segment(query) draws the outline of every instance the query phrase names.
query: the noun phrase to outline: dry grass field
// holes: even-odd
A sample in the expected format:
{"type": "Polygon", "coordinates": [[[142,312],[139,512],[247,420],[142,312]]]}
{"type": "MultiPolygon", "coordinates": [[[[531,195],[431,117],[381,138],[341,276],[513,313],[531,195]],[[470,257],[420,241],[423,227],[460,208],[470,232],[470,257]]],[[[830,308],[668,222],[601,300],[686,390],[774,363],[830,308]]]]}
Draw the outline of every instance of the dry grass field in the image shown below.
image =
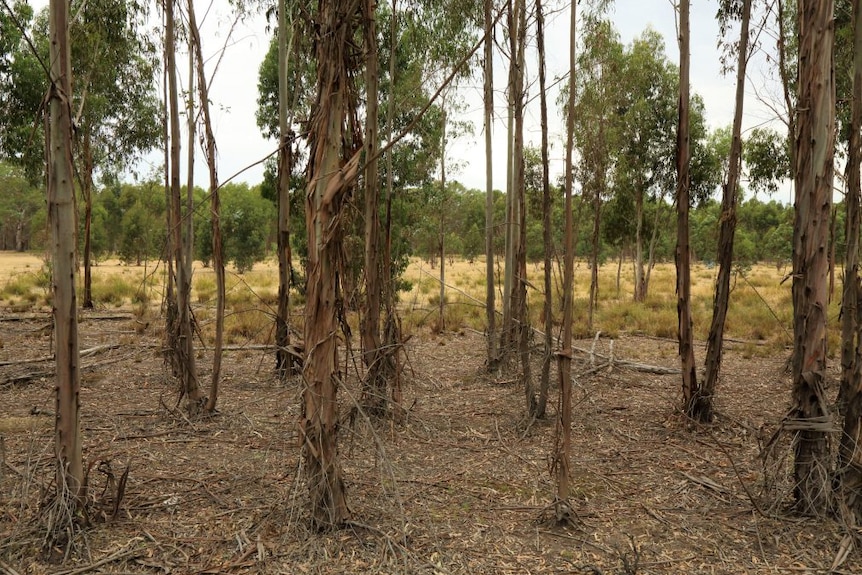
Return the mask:
{"type": "MultiPolygon", "coordinates": [[[[342,530],[321,534],[309,530],[297,434],[300,381],[278,382],[269,351],[249,344],[268,342],[276,287],[271,265],[229,279],[229,341],[217,415],[190,421],[178,405],[174,382],[162,356],[159,271],[144,280],[144,269],[105,262],[94,269],[98,309],[81,313],[81,348],[96,351],[82,358],[82,422],[89,475],[89,525],[64,547],[45,545],[43,500],[52,482],[53,392],[50,320],[40,258],[13,254],[0,265],[0,502],[0,572],[4,575],[155,574],[507,574],[584,573],[605,575],[862,573],[862,556],[857,549],[843,557],[845,528],[833,518],[805,518],[792,514],[791,435],[780,426],[791,400],[787,365],[790,322],[790,287],[777,269],[759,265],[736,282],[715,424],[698,427],[680,416],[672,265],[656,268],[648,302],[632,304],[629,266],[617,294],[615,264],[602,267],[596,338],[585,329],[586,302],[578,297],[572,464],[574,522],[560,527],[551,518],[554,487],[548,464],[554,440],[557,386],[553,386],[549,418],[528,424],[522,391],[511,378],[490,376],[483,365],[484,263],[456,262],[447,270],[446,329],[436,330],[437,270],[415,260],[406,274],[414,289],[402,298],[402,320],[411,337],[406,345],[404,421],[375,423],[362,416],[348,418],[360,390],[359,358],[343,358],[341,453],[353,518],[342,530]],[[116,481],[128,465],[128,481],[118,503],[116,481]]],[[[208,377],[211,358],[207,334],[213,285],[208,270],[197,271],[193,299],[201,336],[198,359],[202,379],[208,377]]],[[[694,267],[698,337],[706,333],[714,269],[694,267]]],[[[577,294],[585,294],[588,269],[579,264],[577,294]]],[[[538,315],[542,295],[531,292],[531,314],[538,315]]],[[[540,270],[530,266],[532,286],[542,286],[540,270]]],[[[836,392],[834,362],[827,393],[836,392]]]]}

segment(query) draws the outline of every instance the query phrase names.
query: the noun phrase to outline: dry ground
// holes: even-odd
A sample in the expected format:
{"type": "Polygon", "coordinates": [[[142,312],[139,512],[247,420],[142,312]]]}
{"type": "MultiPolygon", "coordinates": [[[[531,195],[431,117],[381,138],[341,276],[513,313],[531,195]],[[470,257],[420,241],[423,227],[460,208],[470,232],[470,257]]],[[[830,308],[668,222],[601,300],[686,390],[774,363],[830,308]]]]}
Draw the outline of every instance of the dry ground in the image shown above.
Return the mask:
{"type": "MultiPolygon", "coordinates": [[[[44,550],[38,529],[39,503],[52,478],[52,384],[49,361],[19,362],[51,355],[48,315],[27,318],[0,316],[0,456],[0,573],[207,573],[252,574],[335,573],[524,574],[552,573],[653,574],[827,573],[839,549],[843,530],[835,521],[797,518],[788,512],[788,438],[781,436],[771,457],[759,458],[788,406],[789,385],[784,356],[758,358],[731,345],[718,400],[719,419],[710,427],[692,427],[678,416],[678,375],[655,375],[615,364],[594,370],[586,353],[577,356],[572,461],[576,525],[561,528],[550,521],[553,486],[548,469],[554,429],[552,417],[525,430],[523,393],[513,384],[484,376],[482,336],[469,332],[417,335],[408,345],[410,364],[405,402],[410,411],[402,424],[371,425],[361,418],[342,428],[341,449],[354,521],[329,535],[309,533],[295,428],[298,417],[297,382],[282,385],[271,375],[272,357],[259,350],[231,351],[226,359],[219,415],[203,421],[187,421],[175,407],[176,396],[160,355],[157,328],[142,329],[131,316],[82,316],[82,350],[116,344],[84,358],[82,407],[86,462],[90,463],[91,527],[78,536],[64,564],[51,563],[67,549],[44,550]],[[116,519],[108,496],[101,496],[110,475],[117,482],[126,464],[130,472],[116,519]]],[[[613,342],[613,357],[672,368],[676,365],[675,342],[622,336],[613,342]]],[[[861,573],[862,561],[855,551],[835,573],[861,573]]],[[[351,382],[341,391],[345,413],[357,391],[351,382]]],[[[600,340],[596,352],[609,357],[611,340],[600,340]]],[[[203,352],[198,363],[206,373],[209,356],[203,352]]],[[[577,343],[588,351],[592,341],[577,343]]]]}

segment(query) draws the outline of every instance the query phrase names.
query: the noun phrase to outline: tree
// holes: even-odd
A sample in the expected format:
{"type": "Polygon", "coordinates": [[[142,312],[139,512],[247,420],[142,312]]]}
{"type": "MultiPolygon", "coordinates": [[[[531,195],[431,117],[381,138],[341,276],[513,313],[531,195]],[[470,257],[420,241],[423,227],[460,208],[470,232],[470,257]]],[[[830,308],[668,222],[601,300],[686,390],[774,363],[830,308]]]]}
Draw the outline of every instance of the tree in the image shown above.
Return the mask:
{"type": "Polygon", "coordinates": [[[70,34],[73,39],[72,62],[77,85],[74,104],[75,114],[74,118],[79,184],[83,201],[83,245],[82,256],[84,272],[83,307],[92,309],[92,220],[94,185],[97,172],[116,172],[127,166],[140,154],[154,147],[159,137],[158,116],[158,103],[152,80],[155,69],[155,47],[140,29],[147,15],[143,5],[112,0],[93,0],[82,4],[70,26],[70,34]]]}
{"type": "Polygon", "coordinates": [[[289,352],[290,340],[290,275],[292,265],[290,211],[290,187],[293,170],[293,158],[294,134],[292,130],[291,93],[288,78],[296,63],[292,64],[296,32],[293,13],[285,0],[278,2],[278,30],[277,34],[278,52],[278,124],[280,143],[278,158],[277,195],[277,249],[279,284],[278,306],[276,316],[276,370],[281,379],[293,373],[294,362],[289,352]]]}
{"type": "MultiPolygon", "coordinates": [[[[648,291],[650,275],[654,262],[654,251],[660,227],[657,220],[650,225],[645,221],[646,205],[651,197],[660,200],[675,184],[674,158],[677,149],[674,135],[677,111],[676,106],[679,90],[678,72],[664,54],[664,41],[658,33],[648,30],[633,42],[625,55],[625,69],[620,73],[627,79],[622,88],[624,101],[620,107],[622,115],[618,122],[621,131],[619,137],[619,155],[614,174],[614,195],[621,199],[609,207],[627,209],[634,205],[633,221],[634,233],[630,240],[634,248],[635,287],[633,296],[635,301],[644,301],[648,291]],[[652,230],[651,239],[647,242],[647,226],[652,230]]],[[[660,210],[656,210],[656,218],[660,217],[660,210]]]]}
{"type": "Polygon", "coordinates": [[[221,214],[218,177],[216,162],[216,143],[213,131],[209,105],[210,101],[208,88],[209,84],[205,72],[200,33],[196,19],[193,0],[188,0],[188,19],[190,38],[189,49],[194,51],[194,58],[196,66],[197,80],[205,133],[205,154],[209,175],[209,189],[213,255],[213,267],[216,278],[216,315],[215,338],[213,353],[213,363],[210,386],[210,392],[204,408],[207,413],[213,413],[216,408],[221,367],[225,311],[225,271],[220,218],[221,214]]]}
{"type": "MultiPolygon", "coordinates": [[[[721,366],[724,330],[730,295],[730,282],[736,226],[736,213],[738,190],[741,170],[742,150],[741,132],[746,70],[749,53],[749,24],[751,12],[751,0],[743,0],[740,17],[740,38],[738,48],[735,105],[730,155],[728,160],[727,177],[724,186],[718,252],[719,271],[716,280],[712,321],[707,342],[705,381],[690,405],[691,410],[687,415],[701,422],[711,422],[713,415],[713,397],[716,387],[721,366]]],[[[737,5],[729,2],[722,5],[719,11],[719,18],[725,21],[737,5]]]]}
{"type": "Polygon", "coordinates": [[[817,422],[829,414],[823,390],[826,365],[826,328],[828,249],[833,173],[835,96],[832,69],[833,16],[834,6],[832,1],[799,0],[799,63],[795,155],[795,211],[792,296],[794,311],[794,350],[792,358],[793,390],[793,410],[791,416],[801,424],[794,443],[794,468],[796,505],[799,513],[819,515],[827,511],[830,498],[827,432],[817,427],[817,422]]]}
{"type": "Polygon", "coordinates": [[[494,205],[492,140],[493,90],[493,33],[492,0],[483,0],[483,17],[485,37],[484,47],[483,88],[485,147],[485,174],[486,178],[485,199],[485,217],[486,297],[485,310],[487,326],[487,365],[490,370],[494,370],[498,361],[496,347],[496,317],[494,261],[494,205]]]}
{"type": "Polygon", "coordinates": [[[545,66],[544,16],[541,0],[536,0],[535,4],[539,74],[540,116],[541,120],[542,209],[542,239],[544,259],[543,281],[544,295],[543,315],[545,332],[542,363],[538,396],[530,401],[530,405],[535,405],[534,416],[539,419],[545,416],[550,379],[550,366],[552,357],[553,327],[552,258],[552,213],[549,173],[548,121],[547,112],[545,66]]]}
{"type": "Polygon", "coordinates": [[[839,450],[838,468],[840,472],[841,494],[847,507],[852,514],[850,525],[862,523],[862,456],[859,443],[862,434],[862,325],[859,320],[860,287],[859,264],[860,204],[862,200],[862,184],[859,179],[862,166],[862,143],[859,138],[862,127],[862,0],[855,0],[852,7],[853,51],[853,73],[847,168],[846,225],[846,236],[847,240],[842,308],[841,391],[839,397],[839,405],[844,404],[844,421],[839,450]]]}
{"type": "Polygon", "coordinates": [[[689,0],[681,0],[679,7],[679,35],[680,59],[678,120],[677,139],[677,185],[676,198],[677,220],[677,239],[675,257],[677,276],[677,297],[679,354],[681,363],[684,409],[686,413],[691,413],[693,404],[699,393],[693,346],[693,322],[691,314],[691,286],[690,269],[691,257],[689,241],[690,167],[690,88],[689,84],[690,50],[689,0]]]}
{"type": "Polygon", "coordinates": [[[78,511],[84,504],[84,474],[79,410],[80,374],[76,288],[75,243],[76,228],[75,224],[72,152],[71,76],[72,72],[69,41],[69,5],[67,0],[52,0],[50,4],[50,85],[48,95],[49,118],[46,138],[49,220],[51,231],[53,306],[56,377],[55,382],[55,400],[56,410],[54,447],[57,467],[55,502],[54,507],[58,520],[54,522],[64,529],[73,522],[78,511]]]}
{"type": "Polygon", "coordinates": [[[300,427],[306,481],[310,496],[313,525],[318,529],[328,529],[345,522],[349,513],[337,446],[338,421],[337,400],[339,377],[337,366],[338,343],[337,339],[339,287],[338,278],[343,230],[340,218],[357,176],[362,146],[357,133],[349,128],[356,125],[356,90],[353,84],[359,57],[352,44],[361,16],[360,6],[331,0],[321,0],[314,24],[319,31],[315,48],[317,63],[317,97],[313,107],[309,132],[310,155],[306,210],[308,245],[308,271],[306,287],[304,383],[300,427]]]}
{"type": "Polygon", "coordinates": [[[574,238],[573,229],[572,197],[573,181],[574,116],[576,97],[576,3],[572,3],[570,9],[569,66],[568,97],[566,112],[565,192],[565,241],[562,308],[563,315],[561,348],[558,352],[559,394],[559,414],[556,429],[556,438],[552,464],[556,482],[555,512],[557,523],[570,520],[572,512],[568,500],[570,496],[571,395],[572,326],[573,316],[574,238]]]}
{"type": "Polygon", "coordinates": [[[575,145],[581,159],[576,169],[576,176],[582,186],[582,196],[592,204],[593,222],[590,238],[590,266],[591,272],[588,329],[592,329],[592,319],[598,296],[598,274],[602,207],[611,190],[611,171],[616,162],[616,153],[620,128],[618,111],[625,105],[625,99],[620,97],[625,92],[619,84],[623,69],[623,50],[616,32],[609,21],[602,19],[601,13],[591,13],[585,18],[583,48],[580,54],[577,97],[575,113],[576,130],[575,145]]]}
{"type": "Polygon", "coordinates": [[[175,0],[165,0],[165,63],[167,82],[169,129],[168,180],[168,231],[172,262],[168,271],[176,275],[172,285],[176,288],[168,290],[166,320],[167,326],[168,348],[174,373],[179,379],[179,395],[186,398],[188,412],[195,415],[203,408],[196,366],[190,304],[191,282],[191,267],[187,260],[189,253],[184,246],[193,240],[184,235],[183,215],[180,179],[180,133],[175,38],[175,0]]]}

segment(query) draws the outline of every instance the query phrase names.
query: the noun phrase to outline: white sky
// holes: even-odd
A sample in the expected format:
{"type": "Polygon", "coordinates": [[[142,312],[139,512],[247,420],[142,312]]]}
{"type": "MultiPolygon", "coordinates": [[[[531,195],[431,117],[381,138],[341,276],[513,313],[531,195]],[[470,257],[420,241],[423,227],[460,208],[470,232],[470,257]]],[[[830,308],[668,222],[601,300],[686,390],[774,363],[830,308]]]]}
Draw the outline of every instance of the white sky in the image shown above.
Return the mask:
{"type": "MultiPolygon", "coordinates": [[[[257,15],[236,28],[210,88],[218,152],[219,177],[222,181],[273,151],[276,142],[264,140],[255,123],[258,69],[270,42],[264,15],[257,15]]],[[[692,2],[691,11],[691,76],[692,90],[705,100],[707,122],[712,127],[730,125],[733,113],[734,76],[721,76],[717,42],[718,28],[715,18],[718,0],[692,2]]],[[[451,143],[447,159],[457,165],[451,177],[472,188],[485,189],[484,144],[482,126],[481,77],[460,86],[465,105],[464,118],[473,122],[474,132],[451,143]]],[[[626,45],[649,26],[665,37],[667,57],[678,63],[674,10],[671,0],[617,0],[609,15],[626,45]]],[[[549,1],[546,6],[546,38],[548,62],[547,78],[549,83],[566,72],[568,65],[568,37],[569,3],[549,1]]],[[[499,60],[495,63],[496,121],[493,132],[494,146],[494,184],[497,189],[505,188],[505,105],[502,92],[505,64],[499,60]]],[[[211,12],[201,26],[205,57],[217,55],[225,43],[232,19],[227,0],[213,0],[211,12]]],[[[764,86],[764,75],[755,62],[749,76],[744,127],[751,127],[773,119],[774,114],[755,98],[753,79],[761,92],[764,86]]],[[[554,88],[548,95],[552,151],[552,173],[561,173],[563,149],[563,127],[556,101],[558,90],[554,88]]],[[[525,135],[528,144],[538,146],[540,140],[537,97],[528,110],[525,135]]],[[[262,180],[263,166],[259,165],[246,171],[236,179],[255,185],[262,180]]],[[[144,175],[157,169],[161,162],[161,153],[153,153],[139,167],[137,172],[144,175]]],[[[208,176],[200,152],[195,170],[197,185],[206,186],[208,176]]],[[[528,63],[528,72],[535,85],[531,97],[537,92],[537,65],[528,63]]],[[[199,20],[209,3],[196,2],[199,20]]],[[[214,56],[208,61],[208,74],[218,57],[214,56]]],[[[36,8],[46,5],[46,0],[34,0],[36,8]]],[[[180,69],[185,70],[184,58],[180,57],[180,69]]]]}

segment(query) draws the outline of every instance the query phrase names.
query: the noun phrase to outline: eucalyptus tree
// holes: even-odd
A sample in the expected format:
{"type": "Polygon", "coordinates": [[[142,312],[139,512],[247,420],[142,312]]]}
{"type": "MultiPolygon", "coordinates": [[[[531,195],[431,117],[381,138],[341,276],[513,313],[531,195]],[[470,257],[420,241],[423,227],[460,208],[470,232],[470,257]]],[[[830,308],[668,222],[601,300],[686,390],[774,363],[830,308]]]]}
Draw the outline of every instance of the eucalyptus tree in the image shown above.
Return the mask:
{"type": "Polygon", "coordinates": [[[827,357],[826,350],[828,244],[832,194],[835,114],[835,90],[832,71],[832,60],[834,4],[832,0],[799,0],[798,23],[799,71],[798,75],[794,174],[795,194],[795,211],[792,294],[794,313],[794,351],[792,359],[793,391],[792,418],[801,424],[794,443],[794,468],[796,504],[799,513],[819,515],[828,511],[830,499],[828,432],[819,423],[830,416],[823,388],[827,357]]]}
{"type": "Polygon", "coordinates": [[[83,307],[92,308],[91,234],[94,181],[97,172],[118,172],[132,164],[139,155],[155,147],[160,137],[158,119],[159,103],[152,80],[157,64],[156,48],[145,29],[148,12],[147,5],[136,2],[119,2],[115,0],[92,0],[82,4],[70,24],[70,34],[72,38],[72,65],[76,80],[75,98],[73,102],[78,177],[83,201],[83,247],[82,256],[84,272],[83,307]]]}
{"type": "Polygon", "coordinates": [[[193,240],[184,234],[182,200],[180,180],[180,149],[181,135],[180,131],[176,58],[176,19],[175,14],[176,0],[164,0],[164,63],[166,76],[167,114],[169,120],[167,165],[166,165],[168,189],[168,231],[171,262],[168,267],[171,274],[175,274],[167,297],[166,332],[168,353],[174,375],[179,378],[179,395],[185,397],[188,411],[194,415],[203,408],[196,362],[190,304],[191,286],[191,267],[186,260],[191,254],[184,246],[193,240]]]}
{"type": "Polygon", "coordinates": [[[690,0],[682,0],[679,4],[679,43],[680,53],[679,94],[676,165],[677,169],[676,204],[677,214],[677,235],[675,255],[677,278],[678,341],[682,375],[683,402],[686,413],[690,413],[692,405],[698,395],[698,386],[693,344],[693,321],[691,313],[691,279],[690,275],[691,255],[689,239],[690,177],[691,157],[690,122],[690,0]]]}
{"type": "Polygon", "coordinates": [[[210,110],[209,83],[205,71],[202,45],[193,0],[188,0],[187,7],[188,31],[190,36],[189,50],[193,52],[201,110],[203,115],[204,139],[204,151],[208,168],[213,267],[216,279],[216,312],[215,341],[213,351],[213,361],[209,394],[204,408],[207,413],[213,413],[216,407],[221,369],[225,312],[225,275],[224,254],[220,219],[221,213],[218,176],[216,160],[216,144],[210,110]]]}
{"type": "Polygon", "coordinates": [[[46,77],[48,73],[47,43],[48,17],[47,10],[35,15],[29,3],[19,0],[10,5],[5,3],[0,13],[0,112],[4,120],[0,125],[0,157],[11,163],[22,167],[27,178],[32,185],[41,184],[45,179],[44,135],[41,130],[41,118],[42,102],[46,92],[46,77]]]}
{"type": "Polygon", "coordinates": [[[718,255],[719,269],[716,280],[712,319],[707,342],[705,379],[696,396],[689,405],[689,416],[701,422],[710,422],[713,417],[713,400],[722,360],[724,328],[730,295],[730,281],[733,258],[739,183],[741,174],[742,148],[741,132],[747,63],[749,58],[749,28],[752,0],[743,0],[741,7],[735,2],[725,2],[720,6],[718,16],[724,27],[731,18],[740,20],[740,37],[737,50],[735,107],[727,172],[722,198],[722,211],[719,236],[718,255]]]}
{"type": "Polygon", "coordinates": [[[540,106],[541,140],[541,156],[542,174],[541,178],[542,200],[543,275],[543,287],[544,291],[543,314],[545,336],[543,342],[543,355],[538,396],[530,400],[529,405],[535,405],[534,416],[539,419],[545,416],[550,380],[550,368],[552,355],[553,335],[552,253],[553,249],[552,228],[552,210],[549,171],[548,117],[546,93],[546,73],[544,13],[541,0],[536,0],[535,4],[540,106]]]}
{"type": "Polygon", "coordinates": [[[83,462],[79,406],[80,400],[80,367],[77,310],[75,252],[74,248],[76,232],[74,206],[72,151],[73,122],[70,104],[73,100],[71,55],[69,39],[69,5],[67,0],[52,0],[50,4],[50,60],[48,102],[49,116],[45,132],[48,191],[47,195],[51,240],[54,336],[56,373],[54,391],[56,410],[55,427],[56,489],[53,509],[56,519],[55,523],[64,531],[74,522],[85,502],[85,478],[83,462]]]}
{"type": "Polygon", "coordinates": [[[576,42],[577,4],[573,2],[570,8],[568,90],[566,108],[566,143],[564,177],[565,185],[565,244],[564,257],[561,348],[557,352],[559,383],[559,412],[555,433],[555,445],[552,461],[552,468],[556,482],[556,491],[554,503],[555,514],[557,522],[571,521],[572,511],[569,500],[571,493],[570,481],[571,477],[570,457],[571,445],[571,398],[572,384],[571,379],[574,270],[574,228],[572,204],[573,186],[574,114],[577,88],[576,79],[576,42]]]}
{"type": "MultiPolygon", "coordinates": [[[[485,144],[485,257],[486,295],[485,310],[487,326],[486,343],[487,356],[486,361],[489,370],[495,369],[498,360],[496,341],[496,298],[494,266],[494,203],[492,135],[494,96],[493,91],[493,41],[494,23],[492,10],[493,6],[492,0],[483,0],[483,21],[485,37],[484,46],[483,81],[484,126],[485,144]]],[[[544,99],[544,90],[541,97],[544,99]]]]}
{"type": "Polygon", "coordinates": [[[597,302],[600,236],[602,205],[611,193],[612,168],[616,165],[616,153],[620,148],[620,110],[625,104],[623,83],[624,73],[624,50],[617,33],[609,21],[604,19],[601,13],[593,11],[583,18],[583,48],[579,54],[575,116],[575,146],[581,160],[574,172],[581,184],[583,198],[592,204],[593,222],[590,244],[590,263],[591,273],[588,324],[592,330],[593,311],[597,302]]]}
{"type": "Polygon", "coordinates": [[[627,230],[634,248],[634,301],[643,301],[647,295],[650,276],[654,263],[654,250],[661,226],[659,222],[662,210],[656,208],[655,219],[649,227],[652,233],[648,243],[646,237],[645,204],[652,199],[660,207],[665,193],[674,187],[676,179],[674,168],[676,108],[678,93],[678,71],[665,55],[663,37],[653,30],[645,30],[626,50],[622,76],[625,80],[622,90],[624,100],[619,109],[622,116],[617,123],[620,133],[618,138],[619,152],[613,173],[614,202],[610,206],[616,209],[634,207],[634,213],[629,216],[633,221],[633,230],[627,230]]]}
{"type": "Polygon", "coordinates": [[[859,258],[860,206],[862,202],[862,184],[859,179],[862,166],[862,142],[859,137],[862,126],[862,0],[854,0],[852,5],[853,57],[852,91],[847,165],[846,226],[847,246],[846,250],[844,290],[842,301],[842,352],[841,403],[845,404],[843,430],[840,443],[838,465],[841,481],[841,494],[855,524],[862,522],[862,451],[859,445],[859,439],[862,434],[862,330],[858,315],[860,293],[859,286],[859,258]]]}
{"type": "Polygon", "coordinates": [[[361,22],[360,4],[323,0],[312,17],[319,33],[315,40],[317,68],[316,97],[310,118],[309,141],[308,188],[306,198],[306,222],[308,242],[308,264],[304,337],[305,351],[301,416],[299,429],[304,461],[305,476],[311,502],[312,522],[317,529],[331,529],[347,520],[349,510],[337,446],[338,421],[337,394],[340,377],[338,373],[338,314],[337,303],[340,299],[338,275],[341,262],[343,228],[341,219],[358,175],[362,146],[358,132],[349,128],[358,125],[356,114],[358,104],[356,80],[362,58],[353,41],[361,22]]]}

